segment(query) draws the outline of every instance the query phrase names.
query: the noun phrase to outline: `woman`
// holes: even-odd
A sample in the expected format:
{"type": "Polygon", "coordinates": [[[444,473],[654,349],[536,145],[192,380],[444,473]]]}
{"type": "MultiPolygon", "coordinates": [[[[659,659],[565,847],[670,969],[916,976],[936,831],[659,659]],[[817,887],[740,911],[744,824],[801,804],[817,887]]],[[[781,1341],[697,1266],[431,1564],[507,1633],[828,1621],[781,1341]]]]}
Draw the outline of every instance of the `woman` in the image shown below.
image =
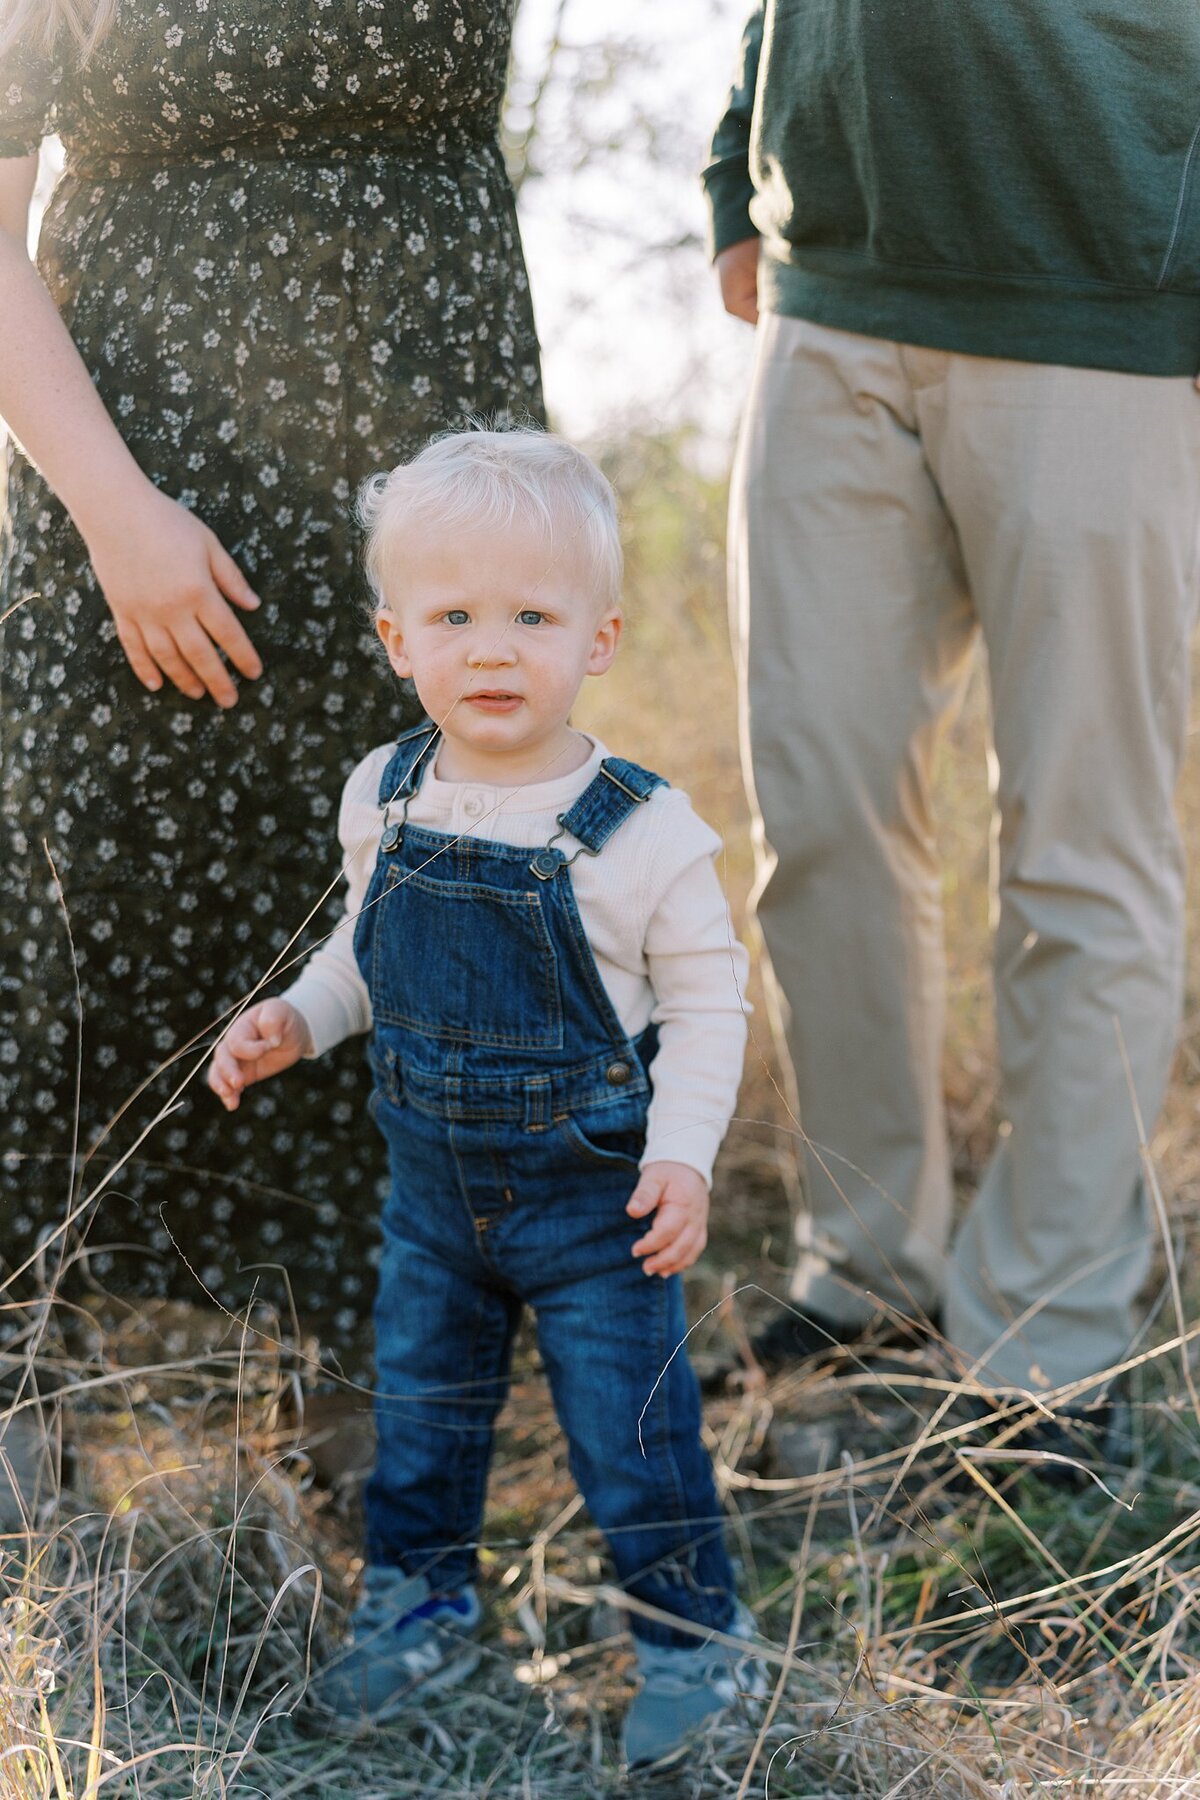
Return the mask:
{"type": "MultiPolygon", "coordinates": [[[[193,1062],[176,1062],[102,1135],[137,1085],[297,950],[292,936],[316,908],[305,943],[333,922],[321,899],[336,870],[336,824],[327,797],[369,746],[407,723],[381,684],[364,680],[366,643],[348,507],[359,480],[470,413],[540,409],[536,344],[512,201],[496,138],[514,0],[187,0],[104,0],[74,36],[66,0],[22,0],[0,64],[0,408],[13,434],[3,588],[3,841],[0,846],[0,1115],[4,1120],[3,1257],[19,1266],[68,1209],[76,1082],[76,965],[82,997],[81,1150],[98,1145],[81,1178],[84,1193],[132,1146],[193,1062]],[[22,250],[37,144],[57,130],[67,161],[41,230],[38,279],[22,250]]],[[[296,1092],[265,1095],[229,1128],[194,1085],[117,1173],[87,1223],[88,1271],[106,1287],[244,1307],[255,1291],[294,1312],[353,1373],[368,1305],[378,1166],[372,1132],[360,1127],[361,1047],[329,1069],[312,1064],[296,1092]]]]}

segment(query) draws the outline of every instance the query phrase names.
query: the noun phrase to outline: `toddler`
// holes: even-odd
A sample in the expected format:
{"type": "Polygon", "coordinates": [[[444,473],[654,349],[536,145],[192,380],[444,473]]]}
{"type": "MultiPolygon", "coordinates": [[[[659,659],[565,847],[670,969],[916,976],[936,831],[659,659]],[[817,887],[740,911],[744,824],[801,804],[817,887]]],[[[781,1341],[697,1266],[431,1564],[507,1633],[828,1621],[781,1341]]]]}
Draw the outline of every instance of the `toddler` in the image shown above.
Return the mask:
{"type": "Polygon", "coordinates": [[[547,433],[470,431],[444,437],[367,489],[363,507],[378,632],[395,675],[412,679],[430,722],[366,757],[344,787],[339,825],[348,882],[346,925],[316,951],[288,992],[245,1009],[216,1048],[208,1080],[230,1110],[247,1086],[368,1030],[372,1118],[388,1144],[391,1172],[376,1314],[378,1460],[366,1490],[367,1569],[347,1648],[316,1677],[313,1700],[347,1723],[386,1720],[422,1691],[460,1681],[479,1661],[474,1565],[495,1418],[505,1398],[517,1321],[529,1304],[575,1478],[609,1545],[624,1591],[649,1609],[631,1614],[641,1684],[623,1730],[630,1767],[665,1767],[740,1690],[762,1691],[762,1670],[745,1645],[754,1623],[736,1600],[710,1467],[701,1444],[697,1383],[680,1345],[686,1330],[680,1275],[704,1249],[712,1165],[735,1101],[744,1047],[745,952],[735,939],[712,859],[719,842],[677,790],[570,726],[570,711],[585,677],[609,670],[622,629],[617,513],[611,486],[583,454],[547,433]]]}

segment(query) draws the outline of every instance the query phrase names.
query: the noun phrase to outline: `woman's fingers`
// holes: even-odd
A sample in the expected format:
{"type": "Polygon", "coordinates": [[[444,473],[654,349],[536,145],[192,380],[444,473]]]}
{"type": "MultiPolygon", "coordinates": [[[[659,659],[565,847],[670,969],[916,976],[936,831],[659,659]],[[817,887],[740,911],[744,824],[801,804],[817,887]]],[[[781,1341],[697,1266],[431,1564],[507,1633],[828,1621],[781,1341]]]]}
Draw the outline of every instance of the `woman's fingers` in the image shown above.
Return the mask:
{"type": "Polygon", "coordinates": [[[134,623],[115,618],[118,638],[128,662],[138,680],[151,692],[158,692],[163,684],[162,674],[146,645],[141,631],[134,623]]]}
{"type": "Polygon", "coordinates": [[[199,605],[194,616],[177,624],[172,631],[161,625],[152,637],[151,648],[156,661],[183,693],[198,700],[206,691],[219,706],[230,709],[237,703],[237,688],[217,649],[218,644],[228,652],[243,674],[255,676],[261,673],[261,664],[248,638],[224,601],[199,605]]]}
{"type": "Polygon", "coordinates": [[[251,679],[257,679],[262,673],[262,663],[249,637],[235,614],[215,590],[197,611],[197,622],[214,642],[223,650],[240,673],[251,679]]]}
{"type": "Polygon", "coordinates": [[[228,600],[247,610],[257,609],[261,602],[233,558],[214,536],[210,556],[213,577],[218,587],[228,600]]]}
{"type": "Polygon", "coordinates": [[[140,682],[153,691],[161,687],[163,675],[190,698],[199,699],[207,692],[223,708],[236,704],[237,687],[224,656],[240,674],[253,679],[262,673],[261,662],[234,609],[254,610],[260,603],[235,562],[210,529],[184,507],[148,484],[127,517],[113,518],[87,540],[93,568],[116,621],[122,647],[140,682]]]}
{"type": "Polygon", "coordinates": [[[163,674],[186,696],[193,699],[201,699],[205,692],[205,686],[180,653],[173,637],[161,626],[145,628],[143,635],[147,650],[163,674]]]}
{"type": "Polygon", "coordinates": [[[211,637],[198,620],[193,618],[175,629],[175,641],[179,652],[216,703],[224,708],[235,706],[237,699],[237,688],[211,637]]]}

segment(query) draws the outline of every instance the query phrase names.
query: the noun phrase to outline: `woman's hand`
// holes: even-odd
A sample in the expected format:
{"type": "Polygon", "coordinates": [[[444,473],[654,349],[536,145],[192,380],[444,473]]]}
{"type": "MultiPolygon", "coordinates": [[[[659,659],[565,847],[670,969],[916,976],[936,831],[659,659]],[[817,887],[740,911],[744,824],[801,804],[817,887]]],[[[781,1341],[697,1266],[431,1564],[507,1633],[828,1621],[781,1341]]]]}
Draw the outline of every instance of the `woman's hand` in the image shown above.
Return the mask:
{"type": "Polygon", "coordinates": [[[262,664],[233,607],[252,611],[261,603],[213,532],[185,508],[147,483],[130,506],[121,507],[85,535],[95,573],[115,621],[119,639],[134,673],[147,689],[159,691],[165,675],[185,695],[198,700],[207,692],[222,708],[235,705],[238,691],[218,652],[223,650],[240,673],[254,679],[262,673],[262,664]]]}
{"type": "Polygon", "coordinates": [[[296,1008],[281,999],[271,999],[251,1005],[235,1019],[214,1050],[207,1077],[209,1085],[229,1111],[237,1110],[243,1089],[290,1067],[313,1047],[308,1023],[296,1008]]]}
{"type": "Polygon", "coordinates": [[[646,1164],[625,1210],[633,1218],[644,1218],[652,1213],[656,1216],[649,1231],[632,1245],[632,1255],[646,1259],[643,1265],[646,1275],[669,1275],[683,1271],[695,1262],[706,1246],[709,1205],[709,1186],[699,1172],[685,1164],[663,1161],[646,1164]]]}
{"type": "Polygon", "coordinates": [[[41,471],[70,514],[86,544],[128,660],[138,678],[154,692],[167,677],[185,694],[198,699],[207,691],[220,706],[234,706],[238,691],[219,654],[222,649],[242,675],[258,677],[262,665],[233,608],[252,610],[260,603],[215,535],[183,507],[156,489],[143,473],[109,417],[54,302],[29,261],[25,245],[25,225],[36,163],[29,157],[0,160],[0,415],[30,461],[41,471]]]}

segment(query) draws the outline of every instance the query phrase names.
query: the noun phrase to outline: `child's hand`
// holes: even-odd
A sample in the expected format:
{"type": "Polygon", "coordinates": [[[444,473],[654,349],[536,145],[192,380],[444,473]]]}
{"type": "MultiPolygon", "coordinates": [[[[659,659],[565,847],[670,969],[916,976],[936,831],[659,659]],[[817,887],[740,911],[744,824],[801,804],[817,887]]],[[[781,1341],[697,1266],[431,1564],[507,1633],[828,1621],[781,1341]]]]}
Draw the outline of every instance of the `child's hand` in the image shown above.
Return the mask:
{"type": "Polygon", "coordinates": [[[625,1211],[634,1219],[657,1213],[651,1229],[633,1245],[633,1255],[646,1258],[643,1269],[647,1275],[668,1275],[684,1271],[696,1261],[706,1245],[709,1198],[708,1184],[696,1170],[685,1164],[663,1161],[646,1165],[625,1211]]]}
{"type": "Polygon", "coordinates": [[[272,999],[252,1005],[236,1018],[215,1048],[208,1073],[208,1084],[229,1111],[238,1109],[242,1090],[291,1066],[311,1048],[311,1035],[303,1014],[284,1000],[272,999]]]}

